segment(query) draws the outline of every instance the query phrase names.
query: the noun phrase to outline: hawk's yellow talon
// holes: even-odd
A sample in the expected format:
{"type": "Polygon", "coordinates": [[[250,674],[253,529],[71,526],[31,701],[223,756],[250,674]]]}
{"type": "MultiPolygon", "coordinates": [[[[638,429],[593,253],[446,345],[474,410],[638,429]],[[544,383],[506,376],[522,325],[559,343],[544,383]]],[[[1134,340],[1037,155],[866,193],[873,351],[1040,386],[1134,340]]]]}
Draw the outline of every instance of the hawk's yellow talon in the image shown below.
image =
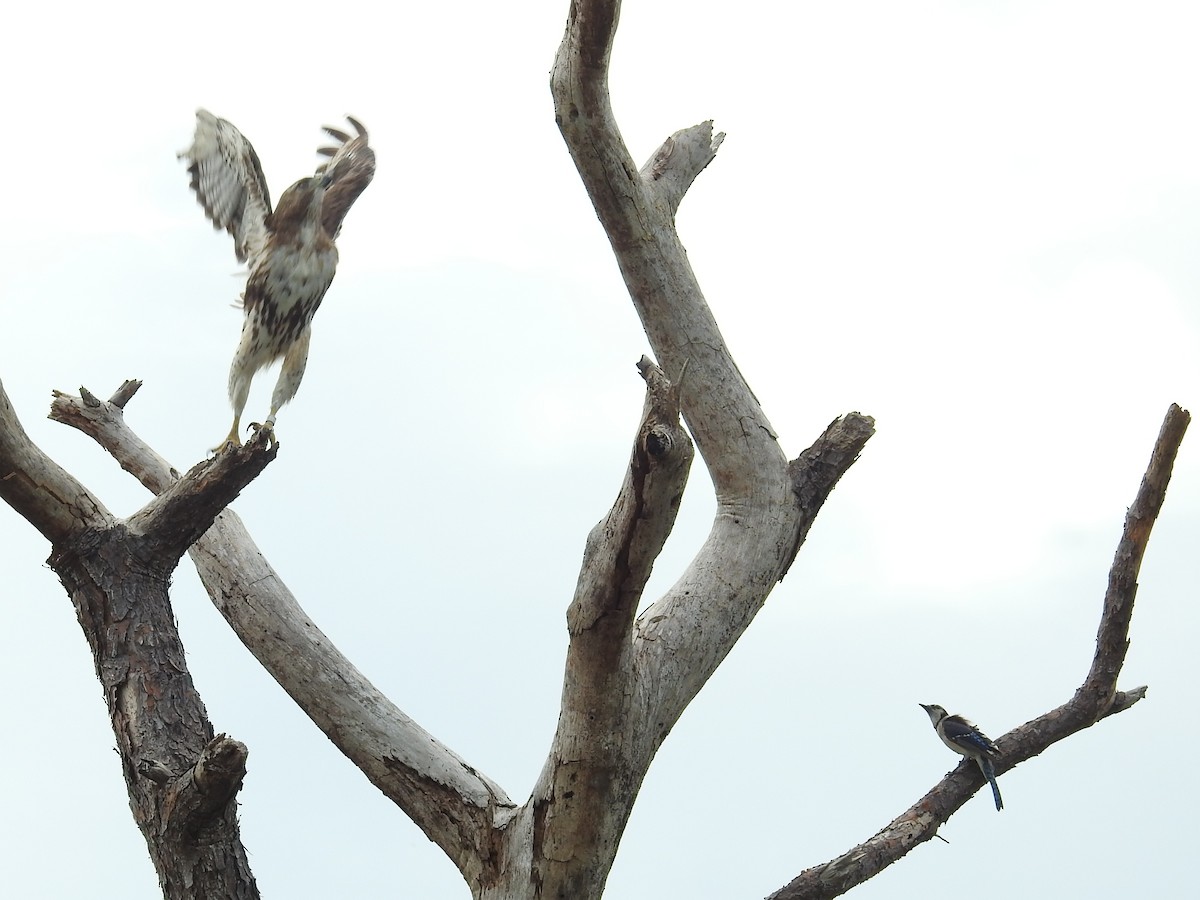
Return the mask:
{"type": "Polygon", "coordinates": [[[264,423],[251,422],[248,426],[248,430],[253,431],[256,437],[261,432],[265,432],[268,445],[270,447],[276,446],[278,442],[275,437],[274,430],[274,423],[269,419],[264,423]]]}

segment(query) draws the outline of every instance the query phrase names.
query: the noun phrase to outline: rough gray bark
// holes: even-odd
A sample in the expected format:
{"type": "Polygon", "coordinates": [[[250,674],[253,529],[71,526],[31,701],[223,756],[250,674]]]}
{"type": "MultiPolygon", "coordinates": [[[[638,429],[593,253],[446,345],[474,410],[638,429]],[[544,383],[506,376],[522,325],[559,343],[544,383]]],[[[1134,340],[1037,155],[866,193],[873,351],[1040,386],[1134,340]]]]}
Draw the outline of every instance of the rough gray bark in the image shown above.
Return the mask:
{"type": "MultiPolygon", "coordinates": [[[[222,734],[216,736],[192,682],[168,597],[169,578],[183,553],[221,509],[275,456],[256,447],[199,466],[182,479],[177,476],[156,499],[126,521],[115,518],[78,482],[46,456],[28,438],[0,386],[0,496],[53,544],[48,562],[64,584],[88,642],[110,716],[134,817],[144,836],[166,898],[234,897],[255,899],[258,895],[239,836],[234,799],[245,773],[246,747],[222,734]]],[[[80,403],[100,407],[100,402],[86,393],[80,403]]]]}

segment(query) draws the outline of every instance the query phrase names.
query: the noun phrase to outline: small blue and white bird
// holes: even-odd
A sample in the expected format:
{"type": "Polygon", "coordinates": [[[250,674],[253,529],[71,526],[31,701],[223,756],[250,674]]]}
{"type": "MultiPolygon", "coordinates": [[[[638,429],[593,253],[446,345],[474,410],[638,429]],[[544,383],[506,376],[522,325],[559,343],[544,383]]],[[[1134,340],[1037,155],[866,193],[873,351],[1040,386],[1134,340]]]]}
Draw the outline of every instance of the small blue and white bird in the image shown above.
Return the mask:
{"type": "Polygon", "coordinates": [[[939,737],[950,749],[975,761],[991,787],[997,811],[1003,809],[1003,804],[996,780],[992,759],[1000,755],[999,748],[973,723],[960,715],[950,715],[942,706],[935,704],[920,704],[928,715],[939,737]]]}

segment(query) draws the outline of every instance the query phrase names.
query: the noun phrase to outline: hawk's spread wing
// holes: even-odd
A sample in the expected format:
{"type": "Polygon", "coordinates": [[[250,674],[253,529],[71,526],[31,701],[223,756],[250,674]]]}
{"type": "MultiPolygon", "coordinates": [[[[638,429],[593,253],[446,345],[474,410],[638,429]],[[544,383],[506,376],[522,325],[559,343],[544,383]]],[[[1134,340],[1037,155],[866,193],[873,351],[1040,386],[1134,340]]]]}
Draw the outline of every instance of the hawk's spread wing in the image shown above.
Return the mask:
{"type": "Polygon", "coordinates": [[[353,138],[345,132],[328,126],[324,128],[327,134],[338,142],[338,146],[319,148],[318,153],[332,158],[316,168],[318,173],[327,173],[332,181],[325,194],[322,212],[323,227],[331,238],[336,239],[348,210],[371,181],[375,172],[375,154],[368,144],[367,130],[354,118],[347,116],[347,120],[358,134],[353,138]]]}
{"type": "Polygon", "coordinates": [[[252,270],[264,246],[270,224],[271,206],[268,188],[257,154],[248,140],[229,122],[201,109],[197,113],[197,124],[192,146],[178,155],[188,160],[192,188],[214,228],[227,230],[235,239],[235,250],[239,263],[248,261],[252,270]]]}

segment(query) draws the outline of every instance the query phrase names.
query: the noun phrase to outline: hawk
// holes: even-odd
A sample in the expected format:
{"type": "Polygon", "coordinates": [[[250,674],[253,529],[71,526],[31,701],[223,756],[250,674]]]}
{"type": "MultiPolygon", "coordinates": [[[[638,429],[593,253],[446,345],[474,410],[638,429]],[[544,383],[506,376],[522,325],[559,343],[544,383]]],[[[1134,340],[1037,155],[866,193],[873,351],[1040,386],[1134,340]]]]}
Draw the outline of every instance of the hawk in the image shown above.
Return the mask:
{"type": "Polygon", "coordinates": [[[269,415],[261,427],[272,431],[279,409],[295,396],[305,371],[311,334],[311,321],[334,277],[338,256],[334,242],[350,207],[371,181],[375,171],[375,157],[365,128],[355,119],[346,117],[357,135],[326,126],[324,130],[338,145],[317,150],[329,159],[318,166],[314,175],[291,184],[272,210],[266,181],[255,149],[234,125],[200,108],[192,145],[177,155],[188,162],[192,190],[216,230],[224,229],[234,238],[237,261],[247,263],[249,272],[240,305],[245,315],[241,336],[230,370],[228,390],[235,417],[229,435],[217,448],[218,452],[238,446],[240,421],[255,373],[282,358],[281,371],[273,393],[269,415]]]}

